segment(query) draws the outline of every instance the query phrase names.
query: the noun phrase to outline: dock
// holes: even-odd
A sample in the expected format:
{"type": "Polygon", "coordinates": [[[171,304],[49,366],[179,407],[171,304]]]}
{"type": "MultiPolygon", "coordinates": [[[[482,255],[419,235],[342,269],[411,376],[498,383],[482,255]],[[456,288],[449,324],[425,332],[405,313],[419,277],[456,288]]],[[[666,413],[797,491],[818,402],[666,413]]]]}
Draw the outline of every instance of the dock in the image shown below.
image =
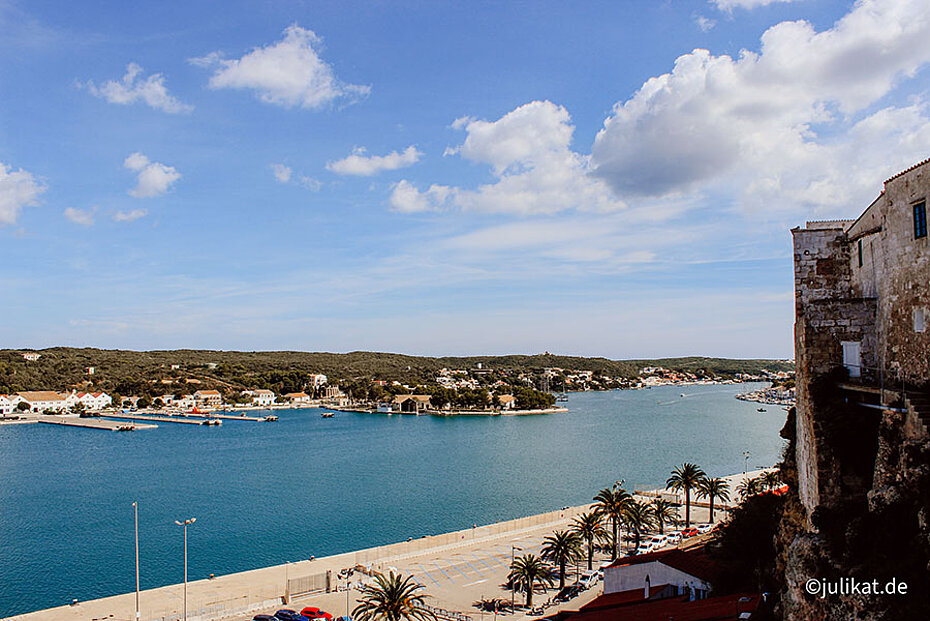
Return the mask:
{"type": "Polygon", "coordinates": [[[115,414],[107,416],[112,418],[149,421],[180,424],[197,425],[221,425],[223,421],[198,418],[189,418],[177,416],[157,416],[133,414],[115,414]]]}
{"type": "Polygon", "coordinates": [[[184,416],[211,419],[237,420],[242,421],[265,422],[266,417],[259,417],[242,415],[222,414],[215,414],[212,413],[208,414],[186,414],[184,416]]]}
{"type": "Polygon", "coordinates": [[[132,431],[138,429],[153,429],[158,427],[154,424],[136,423],[131,423],[94,417],[83,418],[39,415],[34,419],[39,423],[113,431],[132,431]]]}

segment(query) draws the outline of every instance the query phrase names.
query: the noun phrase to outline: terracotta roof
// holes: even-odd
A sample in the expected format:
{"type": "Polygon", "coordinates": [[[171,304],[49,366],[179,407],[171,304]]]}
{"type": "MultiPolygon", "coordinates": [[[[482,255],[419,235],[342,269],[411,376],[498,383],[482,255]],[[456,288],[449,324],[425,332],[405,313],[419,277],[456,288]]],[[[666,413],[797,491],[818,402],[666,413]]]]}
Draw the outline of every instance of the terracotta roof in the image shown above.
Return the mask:
{"type": "Polygon", "coordinates": [[[677,621],[717,621],[737,619],[739,613],[755,611],[759,605],[759,594],[738,593],[729,595],[689,601],[688,597],[679,597],[644,601],[637,603],[607,607],[573,613],[559,613],[559,618],[572,621],[666,621],[673,619],[677,621]]]}
{"type": "Polygon", "coordinates": [[[284,395],[284,397],[291,398],[298,398],[305,397],[309,396],[305,393],[301,392],[296,392],[298,393],[289,393],[284,395]]]}
{"type": "MultiPolygon", "coordinates": [[[[590,602],[581,607],[579,611],[586,612],[607,608],[611,608],[632,603],[645,601],[645,597],[644,587],[630,590],[601,595],[590,602]]],[[[651,600],[656,598],[654,596],[668,585],[663,584],[650,587],[651,600]]]]}
{"type": "Polygon", "coordinates": [[[686,573],[704,581],[712,583],[718,572],[717,564],[704,552],[703,548],[688,550],[675,549],[619,558],[604,570],[608,569],[653,562],[658,562],[686,573]]]}
{"type": "Polygon", "coordinates": [[[64,397],[60,394],[54,391],[27,391],[15,393],[27,401],[57,401],[64,400],[64,397]]]}
{"type": "Polygon", "coordinates": [[[913,170],[930,162],[930,158],[927,158],[894,175],[886,180],[885,184],[899,177],[904,175],[913,170]]]}
{"type": "Polygon", "coordinates": [[[195,393],[195,395],[199,394],[200,395],[219,396],[221,394],[216,390],[200,390],[195,393]]]}

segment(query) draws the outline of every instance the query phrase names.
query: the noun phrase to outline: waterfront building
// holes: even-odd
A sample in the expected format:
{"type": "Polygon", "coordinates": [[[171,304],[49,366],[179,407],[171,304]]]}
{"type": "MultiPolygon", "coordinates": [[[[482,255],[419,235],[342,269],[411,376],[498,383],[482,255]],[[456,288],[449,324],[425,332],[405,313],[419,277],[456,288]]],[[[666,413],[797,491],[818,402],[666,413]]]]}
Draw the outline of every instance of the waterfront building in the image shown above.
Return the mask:
{"type": "Polygon", "coordinates": [[[14,407],[12,400],[9,395],[4,394],[0,394],[0,416],[7,416],[13,413],[14,407]]]}
{"type": "Polygon", "coordinates": [[[174,400],[174,405],[181,409],[191,409],[197,406],[197,403],[193,395],[185,394],[180,397],[174,400]]]}
{"type": "Polygon", "coordinates": [[[283,395],[284,398],[292,403],[297,404],[304,404],[309,403],[311,399],[310,396],[305,393],[301,392],[295,393],[290,393],[283,395]]]}
{"type": "Polygon", "coordinates": [[[509,394],[504,394],[497,397],[500,404],[500,410],[511,410],[515,408],[516,404],[516,399],[513,395],[509,394]]]}
{"type": "Polygon", "coordinates": [[[222,395],[216,390],[198,390],[192,396],[199,407],[220,407],[222,404],[222,395]]]}
{"type": "Polygon", "coordinates": [[[68,410],[73,403],[68,399],[69,395],[63,395],[54,391],[25,391],[15,393],[20,399],[16,402],[22,401],[27,403],[30,407],[31,411],[40,413],[49,411],[59,413],[68,410]]]}
{"type": "Polygon", "coordinates": [[[396,395],[393,401],[396,411],[403,413],[418,414],[429,409],[431,405],[430,395],[396,395]]]}
{"type": "Polygon", "coordinates": [[[273,391],[265,389],[258,389],[254,390],[247,390],[242,393],[250,397],[253,404],[254,405],[262,407],[266,407],[275,404],[275,394],[273,391]]]}
{"type": "Polygon", "coordinates": [[[322,387],[328,383],[328,379],[326,375],[322,374],[310,374],[308,380],[309,378],[309,384],[313,389],[317,389],[322,387]]]}
{"type": "Polygon", "coordinates": [[[706,597],[712,589],[712,582],[718,572],[716,565],[701,549],[686,550],[674,549],[663,551],[623,557],[604,568],[604,595],[638,589],[645,589],[648,600],[650,586],[669,585],[676,588],[676,595],[689,591],[697,600],[706,597]]]}
{"type": "Polygon", "coordinates": [[[110,406],[112,403],[112,398],[104,392],[88,393],[79,392],[74,394],[73,401],[81,403],[87,411],[98,411],[110,406]]]}

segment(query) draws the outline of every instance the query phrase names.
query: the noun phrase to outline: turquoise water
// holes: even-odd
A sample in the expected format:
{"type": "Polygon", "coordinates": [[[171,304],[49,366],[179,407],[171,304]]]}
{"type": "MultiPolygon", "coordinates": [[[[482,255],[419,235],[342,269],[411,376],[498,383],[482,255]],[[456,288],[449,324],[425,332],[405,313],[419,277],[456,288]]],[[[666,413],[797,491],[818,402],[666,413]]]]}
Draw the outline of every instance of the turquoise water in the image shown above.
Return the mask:
{"type": "Polygon", "coordinates": [[[736,386],[674,386],[646,390],[571,394],[568,413],[535,416],[442,418],[339,413],[324,420],[316,409],[280,411],[278,423],[228,421],[214,428],[167,424],[153,430],[119,433],[41,425],[1,426],[0,434],[0,616],[134,590],[133,501],[139,501],[142,589],[182,581],[182,533],[173,520],[197,517],[189,532],[190,579],[194,579],[404,540],[588,502],[597,490],[623,477],[628,488],[660,488],[674,465],[693,460],[714,476],[743,471],[743,451],[751,451],[750,468],[777,462],[783,443],[778,434],[786,413],[775,405],[760,413],[756,404],[737,401],[733,395],[762,385],[745,384],[736,386]]]}

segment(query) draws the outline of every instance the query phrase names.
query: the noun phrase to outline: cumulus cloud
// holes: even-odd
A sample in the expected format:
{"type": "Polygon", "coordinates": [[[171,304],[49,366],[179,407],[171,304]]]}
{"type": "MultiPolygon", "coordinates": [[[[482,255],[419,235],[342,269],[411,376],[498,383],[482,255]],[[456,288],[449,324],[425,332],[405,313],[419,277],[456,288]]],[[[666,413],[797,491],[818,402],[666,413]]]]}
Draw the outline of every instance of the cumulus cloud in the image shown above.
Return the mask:
{"type": "Polygon", "coordinates": [[[796,0],[710,0],[719,10],[730,12],[735,8],[750,9],[776,3],[789,3],[796,0]]]}
{"type": "Polygon", "coordinates": [[[381,156],[367,155],[364,148],[356,148],[352,154],[343,159],[327,163],[326,168],[332,172],[342,175],[371,176],[385,170],[394,170],[410,166],[419,161],[423,154],[412,145],[401,152],[393,151],[387,155],[381,156]]]}
{"type": "Polygon", "coordinates": [[[148,211],[144,209],[134,209],[129,211],[118,211],[112,215],[112,219],[117,222],[131,222],[147,216],[148,211]]]}
{"type": "Polygon", "coordinates": [[[830,29],[818,33],[807,21],[781,22],[763,33],[760,53],[743,50],[737,59],[699,49],[678,58],[671,72],[648,80],[631,99],[617,103],[595,140],[591,157],[594,173],[623,196],[664,196],[707,187],[724,179],[741,185],[745,204],[761,203],[760,197],[780,195],[800,206],[821,206],[864,197],[850,193],[859,187],[858,176],[867,174],[871,183],[898,167],[926,156],[926,146],[908,137],[907,131],[925,136],[930,122],[922,105],[873,111],[868,108],[930,60],[930,18],[924,0],[862,0],[830,29]],[[867,148],[858,142],[861,132],[870,132],[872,141],[867,148]],[[884,161],[876,171],[867,159],[884,161]]]}
{"type": "Polygon", "coordinates": [[[397,211],[420,211],[442,208],[450,203],[464,210],[525,215],[555,213],[567,210],[606,212],[621,209],[625,206],[602,180],[591,176],[588,157],[570,149],[574,126],[566,109],[548,101],[535,101],[519,107],[495,121],[478,120],[467,117],[455,120],[452,127],[466,131],[465,141],[453,150],[456,154],[475,162],[488,165],[495,178],[494,182],[470,189],[433,186],[425,192],[420,192],[406,180],[394,186],[390,204],[397,211]]]}
{"type": "Polygon", "coordinates": [[[88,81],[86,85],[89,91],[94,95],[104,99],[110,103],[126,105],[141,101],[153,108],[169,113],[187,113],[193,110],[193,106],[181,102],[169,93],[165,85],[165,78],[162,74],[156,73],[145,78],[141,77],[144,69],[135,63],[129,63],[125,74],[121,80],[110,80],[97,87],[92,81],[88,81]]]}
{"type": "Polygon", "coordinates": [[[87,210],[82,210],[70,207],[68,207],[63,212],[66,219],[74,223],[87,227],[94,225],[94,215],[97,210],[97,206],[87,210]]]}
{"type": "Polygon", "coordinates": [[[23,207],[38,205],[38,198],[47,188],[32,174],[22,169],[16,171],[0,162],[0,224],[14,225],[23,207]]]}
{"type": "Polygon", "coordinates": [[[209,86],[214,89],[229,88],[254,90],[261,101],[286,107],[299,106],[310,109],[318,109],[337,100],[353,101],[368,94],[370,86],[346,84],[335,77],[332,66],[320,58],[321,40],[312,30],[302,28],[295,24],[285,29],[283,40],[263,47],[257,47],[238,59],[225,59],[220,52],[213,52],[203,57],[191,59],[194,65],[215,69],[209,81],[209,86]]]}
{"type": "Polygon", "coordinates": [[[151,161],[143,153],[135,152],[128,156],[124,162],[124,167],[137,173],[137,186],[128,192],[132,196],[138,198],[149,198],[164,194],[170,190],[172,186],[181,176],[174,167],[151,161]]]}
{"type": "Polygon", "coordinates": [[[273,163],[271,166],[272,172],[277,182],[284,184],[290,181],[292,173],[292,169],[284,164],[278,163],[273,163]]]}

